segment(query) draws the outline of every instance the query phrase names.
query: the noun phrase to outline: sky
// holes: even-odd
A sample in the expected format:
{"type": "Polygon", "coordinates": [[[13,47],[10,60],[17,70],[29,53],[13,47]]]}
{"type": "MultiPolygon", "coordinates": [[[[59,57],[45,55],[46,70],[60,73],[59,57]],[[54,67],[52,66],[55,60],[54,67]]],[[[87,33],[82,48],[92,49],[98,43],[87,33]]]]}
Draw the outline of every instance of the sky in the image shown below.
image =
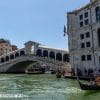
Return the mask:
{"type": "Polygon", "coordinates": [[[88,0],[0,0],[0,38],[4,38],[10,40],[12,44],[14,44],[18,46],[19,48],[23,48],[24,47],[24,43],[30,40],[38,42],[49,47],[55,48],[59,48],[68,50],[68,39],[67,35],[65,38],[63,35],[64,34],[63,29],[65,23],[66,25],[67,21],[67,12],[69,12],[82,6],[88,3],[90,1],[88,0]]]}

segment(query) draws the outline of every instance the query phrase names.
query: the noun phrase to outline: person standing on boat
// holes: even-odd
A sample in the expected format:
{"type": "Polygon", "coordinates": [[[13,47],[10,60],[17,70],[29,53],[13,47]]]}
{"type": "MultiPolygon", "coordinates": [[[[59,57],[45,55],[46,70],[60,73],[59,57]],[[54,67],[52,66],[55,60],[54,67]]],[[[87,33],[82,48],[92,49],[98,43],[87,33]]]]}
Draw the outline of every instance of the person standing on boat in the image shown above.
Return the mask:
{"type": "Polygon", "coordinates": [[[60,69],[58,69],[56,73],[56,77],[58,78],[62,78],[61,77],[62,74],[60,69]]]}

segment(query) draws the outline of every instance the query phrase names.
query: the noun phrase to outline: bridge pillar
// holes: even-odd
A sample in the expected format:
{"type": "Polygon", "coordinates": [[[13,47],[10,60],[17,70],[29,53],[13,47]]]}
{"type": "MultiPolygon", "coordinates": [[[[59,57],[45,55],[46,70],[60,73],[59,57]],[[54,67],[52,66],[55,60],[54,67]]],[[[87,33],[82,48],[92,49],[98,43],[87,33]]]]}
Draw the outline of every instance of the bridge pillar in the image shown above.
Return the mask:
{"type": "Polygon", "coordinates": [[[39,44],[35,43],[34,44],[34,54],[36,55],[39,44]]]}

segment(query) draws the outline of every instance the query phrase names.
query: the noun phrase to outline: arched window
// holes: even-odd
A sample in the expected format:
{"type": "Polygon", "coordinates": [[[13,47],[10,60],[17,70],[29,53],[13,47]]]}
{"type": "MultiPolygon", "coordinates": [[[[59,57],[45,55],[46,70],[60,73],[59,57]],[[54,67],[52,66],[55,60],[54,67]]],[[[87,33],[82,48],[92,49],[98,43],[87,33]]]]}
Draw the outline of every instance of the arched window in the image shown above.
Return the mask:
{"type": "Polygon", "coordinates": [[[48,52],[49,51],[45,50],[43,52],[43,57],[48,57],[48,52]]]}
{"type": "Polygon", "coordinates": [[[15,58],[18,57],[19,57],[19,53],[15,53],[15,58]]]}
{"type": "Polygon", "coordinates": [[[1,63],[3,63],[4,62],[4,58],[1,58],[1,63]]]}
{"type": "Polygon", "coordinates": [[[55,54],[52,50],[49,54],[49,56],[51,59],[55,59],[55,54]]]}
{"type": "Polygon", "coordinates": [[[100,7],[96,7],[95,11],[96,13],[96,21],[100,21],[100,7]]]}
{"type": "Polygon", "coordinates": [[[68,54],[64,54],[63,59],[63,61],[68,62],[69,62],[69,55],[68,54]]]}
{"type": "Polygon", "coordinates": [[[97,32],[98,44],[100,47],[100,27],[97,31],[97,32]]]}
{"type": "Polygon", "coordinates": [[[12,53],[10,56],[11,61],[13,58],[14,60],[14,55],[12,53]]]}
{"type": "Polygon", "coordinates": [[[42,57],[42,50],[40,49],[38,49],[36,55],[42,57]]]}
{"type": "Polygon", "coordinates": [[[62,54],[61,53],[57,53],[56,56],[56,60],[62,61],[62,54]]]}
{"type": "Polygon", "coordinates": [[[9,56],[6,56],[6,61],[9,61],[9,56]]]}
{"type": "Polygon", "coordinates": [[[24,50],[23,52],[22,50],[20,53],[20,56],[24,56],[25,54],[24,50]]]}

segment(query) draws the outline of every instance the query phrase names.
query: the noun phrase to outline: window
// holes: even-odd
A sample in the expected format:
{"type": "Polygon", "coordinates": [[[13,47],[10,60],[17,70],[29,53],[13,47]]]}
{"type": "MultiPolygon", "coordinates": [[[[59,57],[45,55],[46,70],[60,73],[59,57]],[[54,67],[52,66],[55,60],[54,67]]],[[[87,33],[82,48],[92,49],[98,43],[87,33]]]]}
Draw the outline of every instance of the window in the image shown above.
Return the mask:
{"type": "Polygon", "coordinates": [[[87,60],[91,60],[91,55],[87,55],[87,60]]]}
{"type": "Polygon", "coordinates": [[[96,21],[100,21],[100,7],[96,7],[95,11],[96,13],[96,21]]]}
{"type": "Polygon", "coordinates": [[[83,19],[83,15],[80,15],[79,18],[81,21],[83,19]]]}
{"type": "Polygon", "coordinates": [[[89,20],[87,18],[85,21],[85,25],[88,25],[89,24],[89,20]]]}
{"type": "Polygon", "coordinates": [[[98,35],[97,39],[98,37],[98,44],[100,47],[100,27],[97,32],[97,37],[98,35]]]}
{"type": "Polygon", "coordinates": [[[8,50],[11,52],[11,49],[8,50]]]}
{"type": "Polygon", "coordinates": [[[87,18],[88,16],[88,12],[86,12],[85,14],[84,12],[84,17],[87,18]]]}
{"type": "Polygon", "coordinates": [[[85,43],[81,43],[81,48],[85,48],[85,43]]]}
{"type": "Polygon", "coordinates": [[[90,37],[90,33],[88,31],[86,34],[86,38],[89,38],[90,37]]]}
{"type": "Polygon", "coordinates": [[[86,42],[86,47],[90,47],[90,42],[86,42]]]}
{"type": "Polygon", "coordinates": [[[85,61],[86,59],[85,55],[82,55],[81,57],[81,61],[85,61]]]}
{"type": "Polygon", "coordinates": [[[80,39],[84,39],[84,34],[80,34],[80,39]]]}
{"type": "Polygon", "coordinates": [[[80,27],[82,27],[83,26],[83,22],[80,22],[80,27]]]}

